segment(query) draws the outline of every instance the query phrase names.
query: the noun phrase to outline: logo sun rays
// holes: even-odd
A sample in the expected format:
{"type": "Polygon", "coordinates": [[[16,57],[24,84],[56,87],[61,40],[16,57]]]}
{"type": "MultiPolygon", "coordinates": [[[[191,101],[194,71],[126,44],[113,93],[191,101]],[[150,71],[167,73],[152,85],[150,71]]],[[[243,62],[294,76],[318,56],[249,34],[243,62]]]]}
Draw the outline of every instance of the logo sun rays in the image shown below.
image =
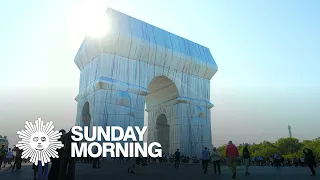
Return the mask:
{"type": "Polygon", "coordinates": [[[25,130],[20,131],[16,132],[21,139],[16,146],[17,147],[23,150],[22,154],[22,158],[26,159],[30,157],[30,162],[35,163],[33,164],[37,165],[40,160],[43,167],[45,163],[50,163],[50,158],[59,158],[57,150],[65,146],[58,140],[61,136],[63,134],[58,131],[54,131],[54,126],[52,121],[44,125],[44,122],[39,118],[35,122],[35,126],[33,123],[26,121],[25,124],[25,130]]]}

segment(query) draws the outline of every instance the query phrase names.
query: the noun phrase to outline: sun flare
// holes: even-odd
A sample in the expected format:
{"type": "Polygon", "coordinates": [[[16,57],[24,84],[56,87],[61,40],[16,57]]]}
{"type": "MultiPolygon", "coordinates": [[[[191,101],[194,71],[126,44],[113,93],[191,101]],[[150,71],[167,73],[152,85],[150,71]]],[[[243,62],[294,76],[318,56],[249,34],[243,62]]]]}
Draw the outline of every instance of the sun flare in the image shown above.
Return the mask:
{"type": "Polygon", "coordinates": [[[82,0],[78,5],[74,7],[73,11],[71,11],[69,23],[70,27],[71,34],[72,34],[78,38],[87,36],[97,38],[104,36],[108,31],[109,26],[108,25],[108,18],[106,12],[108,5],[108,1],[104,0],[82,0]]]}

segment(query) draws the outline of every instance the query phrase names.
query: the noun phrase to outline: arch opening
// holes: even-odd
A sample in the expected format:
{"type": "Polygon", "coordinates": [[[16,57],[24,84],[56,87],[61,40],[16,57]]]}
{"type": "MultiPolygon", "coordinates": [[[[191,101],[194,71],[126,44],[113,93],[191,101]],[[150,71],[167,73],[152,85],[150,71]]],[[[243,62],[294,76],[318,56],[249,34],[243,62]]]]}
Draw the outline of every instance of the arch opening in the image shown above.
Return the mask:
{"type": "Polygon", "coordinates": [[[89,130],[90,133],[91,116],[90,113],[90,107],[88,102],[86,102],[83,107],[82,110],[81,118],[80,122],[80,126],[83,127],[87,126],[89,130]]]}
{"type": "Polygon", "coordinates": [[[178,89],[173,81],[167,77],[163,76],[158,76],[153,78],[148,87],[149,94],[145,97],[145,109],[146,109],[144,118],[145,118],[144,124],[148,126],[148,131],[147,142],[159,142],[162,147],[162,152],[167,154],[173,152],[170,152],[170,145],[172,140],[172,134],[170,134],[172,127],[170,123],[172,121],[166,117],[172,117],[167,113],[171,113],[165,109],[171,106],[164,104],[179,97],[179,93],[178,89]]]}
{"type": "Polygon", "coordinates": [[[146,97],[146,104],[147,108],[161,104],[179,97],[179,93],[177,88],[173,81],[168,78],[164,76],[157,76],[151,81],[148,87],[149,93],[146,97]]]}
{"type": "Polygon", "coordinates": [[[170,127],[168,123],[167,117],[163,114],[162,114],[158,116],[156,122],[155,135],[156,139],[155,137],[156,142],[160,143],[162,147],[162,152],[167,154],[169,153],[170,145],[170,138],[169,129],[170,127]]]}

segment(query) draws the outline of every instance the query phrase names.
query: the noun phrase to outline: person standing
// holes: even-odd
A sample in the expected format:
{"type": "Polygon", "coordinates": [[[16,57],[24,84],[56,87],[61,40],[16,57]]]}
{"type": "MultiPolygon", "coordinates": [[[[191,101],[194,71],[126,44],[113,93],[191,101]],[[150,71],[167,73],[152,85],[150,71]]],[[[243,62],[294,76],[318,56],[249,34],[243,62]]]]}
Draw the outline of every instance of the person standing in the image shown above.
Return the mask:
{"type": "Polygon", "coordinates": [[[1,145],[3,146],[0,148],[0,169],[1,171],[2,164],[5,160],[6,154],[5,147],[4,149],[5,145],[1,145]]]}
{"type": "MultiPolygon", "coordinates": [[[[23,150],[18,148],[16,148],[16,156],[14,165],[15,163],[16,165],[16,171],[20,171],[21,170],[22,162],[22,154],[23,150]]],[[[14,170],[15,166],[11,167],[13,168],[12,171],[14,170]]]]}
{"type": "Polygon", "coordinates": [[[252,157],[251,158],[251,165],[254,166],[255,164],[255,162],[256,160],[254,156],[252,157]]]}
{"type": "Polygon", "coordinates": [[[246,143],[244,148],[243,151],[242,156],[243,154],[244,163],[246,167],[245,175],[246,173],[246,175],[250,175],[250,172],[249,174],[248,169],[250,165],[250,153],[248,149],[248,144],[246,143]]]}
{"type": "Polygon", "coordinates": [[[12,150],[13,152],[14,157],[13,160],[14,164],[13,162],[12,172],[13,172],[15,168],[17,163],[16,158],[17,154],[17,150],[18,148],[14,146],[12,150]]]}
{"type": "Polygon", "coordinates": [[[176,150],[178,151],[176,151],[174,156],[175,160],[175,168],[178,169],[179,169],[180,163],[180,155],[181,155],[179,151],[179,149],[176,150]]]}
{"type": "Polygon", "coordinates": [[[284,163],[285,160],[283,156],[281,154],[280,157],[280,163],[281,161],[280,165],[283,166],[285,166],[285,161],[284,163]]]}
{"type": "Polygon", "coordinates": [[[124,165],[124,157],[122,153],[120,153],[120,163],[123,163],[124,165]]]}
{"type": "Polygon", "coordinates": [[[315,157],[311,149],[310,149],[307,148],[303,150],[304,155],[305,153],[306,162],[312,173],[311,177],[312,176],[316,176],[315,170],[314,169],[315,161],[315,157]]]}
{"type": "Polygon", "coordinates": [[[257,158],[257,163],[256,164],[257,166],[261,166],[262,158],[263,157],[259,156],[257,158]]]}
{"type": "MultiPolygon", "coordinates": [[[[93,160],[93,168],[100,168],[100,157],[94,157],[93,160]]],[[[94,147],[94,152],[92,153],[97,154],[98,152],[98,148],[96,147],[94,147]]]]}
{"type": "MultiPolygon", "coordinates": [[[[135,174],[136,172],[135,173],[137,161],[138,160],[134,157],[129,157],[130,165],[129,163],[128,172],[130,174],[135,174]]],[[[131,142],[133,143],[133,149],[131,149],[133,155],[134,153],[135,155],[135,143],[136,141],[131,142]]]]}
{"type": "Polygon", "coordinates": [[[208,165],[210,154],[209,150],[207,148],[206,146],[202,152],[202,158],[201,156],[202,163],[202,167],[205,174],[207,171],[208,165]]]}
{"type": "Polygon", "coordinates": [[[12,167],[12,163],[11,162],[13,161],[14,155],[13,157],[13,153],[10,147],[9,150],[6,156],[6,163],[10,164],[10,167],[12,167]]]}
{"type": "Polygon", "coordinates": [[[164,153],[164,157],[162,158],[164,158],[164,162],[167,162],[167,153],[164,153]]]}
{"type": "Polygon", "coordinates": [[[228,160],[228,164],[232,171],[232,178],[236,179],[236,162],[237,158],[239,155],[238,148],[231,142],[233,141],[229,141],[228,145],[226,147],[226,155],[228,160]]]}
{"type": "Polygon", "coordinates": [[[217,150],[214,146],[213,151],[211,155],[211,158],[213,162],[214,167],[214,171],[215,175],[217,171],[216,169],[218,168],[218,173],[221,174],[221,169],[220,165],[221,157],[219,151],[217,151],[217,150]]]}
{"type": "Polygon", "coordinates": [[[297,157],[295,156],[293,160],[293,162],[296,168],[299,166],[299,162],[297,157]]]}
{"type": "Polygon", "coordinates": [[[277,152],[274,156],[274,159],[276,167],[279,168],[280,166],[280,156],[277,152]]]}
{"type": "Polygon", "coordinates": [[[40,161],[38,161],[38,166],[36,167],[37,169],[37,180],[47,180],[48,178],[48,169],[49,163],[45,163],[43,167],[42,164],[42,162],[40,161]]]}
{"type": "Polygon", "coordinates": [[[61,142],[63,143],[64,147],[60,149],[61,155],[62,156],[59,156],[60,160],[59,173],[59,177],[58,175],[59,180],[75,180],[75,172],[76,158],[72,157],[71,154],[71,146],[72,142],[76,142],[70,137],[73,135],[70,129],[68,133],[64,134],[61,138],[61,142]]]}
{"type": "MultiPolygon", "coordinates": [[[[48,176],[48,180],[58,180],[60,167],[61,159],[59,158],[51,158],[51,166],[48,176]]],[[[61,141],[61,137],[67,132],[63,129],[62,129],[58,132],[63,134],[61,136],[58,140],[61,141]]],[[[61,149],[57,149],[59,157],[62,157],[62,151],[61,149]]]]}
{"type": "Polygon", "coordinates": [[[302,157],[300,159],[300,166],[304,167],[305,165],[305,159],[306,158],[302,157]]]}
{"type": "Polygon", "coordinates": [[[128,173],[133,174],[135,174],[136,160],[136,158],[132,157],[128,158],[130,159],[130,164],[128,168],[128,173]]]}
{"type": "Polygon", "coordinates": [[[270,156],[269,159],[270,164],[273,168],[274,164],[274,160],[272,156],[270,156]]]}

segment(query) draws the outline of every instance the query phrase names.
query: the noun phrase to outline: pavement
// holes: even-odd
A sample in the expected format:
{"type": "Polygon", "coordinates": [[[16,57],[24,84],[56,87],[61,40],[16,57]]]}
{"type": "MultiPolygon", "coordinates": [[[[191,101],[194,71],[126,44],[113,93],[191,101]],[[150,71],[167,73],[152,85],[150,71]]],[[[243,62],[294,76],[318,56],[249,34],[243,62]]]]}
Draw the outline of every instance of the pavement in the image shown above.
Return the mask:
{"type": "MultiPolygon", "coordinates": [[[[223,166],[221,175],[213,173],[213,165],[209,166],[207,174],[204,174],[201,168],[201,164],[182,164],[179,169],[175,169],[173,164],[150,164],[146,166],[137,168],[137,174],[128,174],[127,171],[128,164],[122,164],[118,162],[103,162],[100,169],[93,169],[91,164],[78,163],[76,166],[76,180],[84,180],[125,179],[154,180],[204,180],[208,179],[227,180],[231,179],[231,173],[227,166],[223,166]]],[[[301,167],[297,168],[293,167],[282,167],[278,169],[274,167],[255,167],[257,166],[250,167],[251,176],[245,176],[245,168],[242,166],[237,166],[237,179],[250,180],[308,180],[319,179],[320,173],[320,168],[316,169],[318,176],[314,177],[310,177],[310,170],[306,167],[301,167]]],[[[32,164],[27,163],[22,166],[21,172],[11,172],[11,169],[1,170],[0,173],[0,180],[33,180],[32,164]]]]}

